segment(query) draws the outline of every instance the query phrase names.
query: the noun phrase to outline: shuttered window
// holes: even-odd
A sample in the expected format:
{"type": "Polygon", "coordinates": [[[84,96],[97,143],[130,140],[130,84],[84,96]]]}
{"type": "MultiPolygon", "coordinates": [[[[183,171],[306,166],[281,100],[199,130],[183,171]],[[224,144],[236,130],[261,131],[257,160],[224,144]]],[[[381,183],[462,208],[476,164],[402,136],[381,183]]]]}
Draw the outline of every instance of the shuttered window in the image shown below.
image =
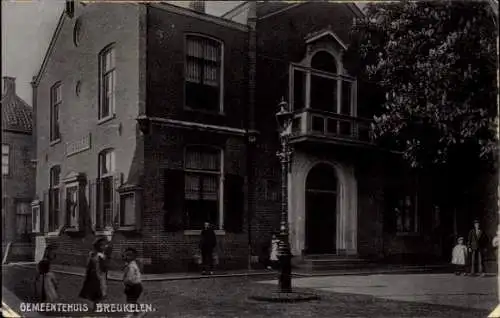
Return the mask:
{"type": "Polygon", "coordinates": [[[186,225],[187,229],[202,229],[204,222],[208,222],[214,225],[219,229],[221,225],[220,218],[222,211],[220,204],[221,150],[213,148],[193,146],[186,148],[185,157],[184,197],[184,204],[186,225]]]}
{"type": "Polygon", "coordinates": [[[50,169],[50,177],[49,200],[48,222],[49,232],[55,231],[59,228],[60,202],[60,172],[61,174],[60,166],[55,166],[50,169]]]}
{"type": "Polygon", "coordinates": [[[114,151],[110,149],[102,151],[99,155],[99,177],[97,181],[98,198],[97,202],[98,206],[96,213],[96,229],[103,229],[113,227],[113,220],[115,204],[115,160],[114,151]]]}

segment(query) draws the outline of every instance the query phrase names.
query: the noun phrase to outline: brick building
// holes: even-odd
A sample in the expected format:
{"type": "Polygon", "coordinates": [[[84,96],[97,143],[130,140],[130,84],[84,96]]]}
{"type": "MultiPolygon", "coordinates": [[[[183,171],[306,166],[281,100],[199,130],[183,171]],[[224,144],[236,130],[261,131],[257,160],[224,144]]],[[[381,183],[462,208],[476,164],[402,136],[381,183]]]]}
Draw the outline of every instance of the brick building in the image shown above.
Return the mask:
{"type": "Polygon", "coordinates": [[[31,209],[30,205],[35,193],[35,171],[32,161],[34,157],[34,142],[32,132],[32,108],[16,94],[15,78],[9,77],[4,77],[4,90],[2,98],[2,237],[3,255],[8,243],[12,243],[9,249],[9,259],[18,256],[31,257],[32,252],[30,247],[32,227],[39,220],[32,220],[31,209]]]}
{"type": "Polygon", "coordinates": [[[379,258],[394,255],[442,254],[439,248],[429,248],[436,225],[430,189],[424,179],[406,175],[398,157],[376,147],[370,141],[368,127],[373,101],[363,99],[357,80],[348,74],[343,65],[343,56],[348,44],[348,31],[353,19],[362,14],[354,4],[311,2],[298,4],[246,2],[220,17],[205,14],[203,1],[193,1],[190,9],[163,3],[145,4],[75,3],[70,1],[61,17],[40,70],[33,82],[37,143],[37,197],[32,212],[43,220],[35,230],[43,239],[39,249],[49,242],[58,245],[58,262],[83,265],[95,235],[107,235],[115,246],[115,260],[124,246],[133,246],[139,251],[146,271],[184,270],[194,263],[202,223],[208,219],[216,228],[220,265],[229,268],[245,266],[250,254],[262,256],[271,234],[279,225],[279,197],[280,167],[276,155],[278,136],[274,115],[282,96],[289,101],[295,113],[292,139],[294,154],[289,189],[291,244],[294,255],[329,254],[379,258]]]}

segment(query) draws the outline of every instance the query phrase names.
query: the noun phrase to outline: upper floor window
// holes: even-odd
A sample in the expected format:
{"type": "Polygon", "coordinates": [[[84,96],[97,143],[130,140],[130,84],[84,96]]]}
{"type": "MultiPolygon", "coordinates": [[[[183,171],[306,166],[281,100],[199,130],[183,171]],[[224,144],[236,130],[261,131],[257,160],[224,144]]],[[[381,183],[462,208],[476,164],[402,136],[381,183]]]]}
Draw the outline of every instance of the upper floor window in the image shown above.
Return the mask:
{"type": "Polygon", "coordinates": [[[10,146],[7,144],[2,144],[2,176],[6,176],[9,175],[10,171],[10,146]]]}
{"type": "Polygon", "coordinates": [[[354,87],[355,79],[341,73],[339,65],[335,56],[324,50],[320,50],[313,54],[308,62],[297,65],[293,64],[290,71],[290,84],[291,100],[294,110],[299,110],[305,108],[316,110],[325,111],[350,116],[355,116],[354,96],[355,92],[354,87]]]}
{"type": "Polygon", "coordinates": [[[99,115],[99,119],[103,119],[114,116],[115,106],[115,78],[116,74],[115,67],[115,49],[111,46],[102,51],[99,55],[100,79],[100,92],[99,115]]]}
{"type": "Polygon", "coordinates": [[[50,169],[49,201],[48,221],[49,233],[57,230],[59,226],[60,204],[60,177],[61,171],[60,166],[55,166],[50,169]]]}
{"type": "Polygon", "coordinates": [[[221,205],[220,200],[221,156],[221,151],[213,148],[193,146],[186,148],[185,159],[185,179],[184,183],[185,207],[185,217],[188,229],[202,229],[205,221],[215,225],[219,228],[221,218],[220,217],[221,205]]]}
{"type": "Polygon", "coordinates": [[[62,102],[62,88],[61,83],[57,83],[51,88],[51,92],[50,96],[51,100],[50,124],[50,140],[53,141],[60,139],[61,135],[60,134],[60,109],[62,102]]]}
{"type": "Polygon", "coordinates": [[[192,109],[214,111],[222,111],[222,45],[219,41],[206,37],[195,35],[189,35],[186,39],[185,88],[186,106],[192,109]]]}
{"type": "Polygon", "coordinates": [[[329,53],[325,51],[320,51],[316,53],[315,53],[311,60],[311,68],[324,71],[329,73],[336,74],[337,72],[336,60],[335,60],[334,56],[329,53]]]}
{"type": "Polygon", "coordinates": [[[114,184],[115,168],[115,159],[114,152],[112,149],[108,149],[101,152],[98,159],[99,164],[98,193],[98,201],[97,199],[98,206],[96,216],[96,229],[102,229],[112,227],[113,223],[114,210],[115,206],[115,188],[114,184]]]}

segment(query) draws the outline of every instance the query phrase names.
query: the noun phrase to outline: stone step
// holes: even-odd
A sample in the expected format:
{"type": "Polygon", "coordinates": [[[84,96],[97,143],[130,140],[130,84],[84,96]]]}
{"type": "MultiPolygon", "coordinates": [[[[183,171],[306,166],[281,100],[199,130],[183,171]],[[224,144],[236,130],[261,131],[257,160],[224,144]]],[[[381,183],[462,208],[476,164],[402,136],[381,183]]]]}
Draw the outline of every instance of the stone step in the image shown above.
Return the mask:
{"type": "Polygon", "coordinates": [[[333,262],[335,263],[308,263],[298,264],[296,267],[298,268],[312,270],[350,270],[355,269],[372,268],[377,266],[377,264],[363,262],[353,263],[339,263],[333,262]]]}
{"type": "Polygon", "coordinates": [[[369,260],[363,259],[356,256],[352,256],[332,254],[324,254],[322,255],[306,255],[300,260],[295,263],[295,267],[298,269],[310,270],[310,271],[333,270],[349,270],[356,269],[371,268],[377,265],[377,264],[369,260]]]}
{"type": "Polygon", "coordinates": [[[347,259],[351,260],[358,259],[360,258],[356,255],[335,254],[307,254],[302,257],[302,258],[306,260],[313,259],[347,259]]]}

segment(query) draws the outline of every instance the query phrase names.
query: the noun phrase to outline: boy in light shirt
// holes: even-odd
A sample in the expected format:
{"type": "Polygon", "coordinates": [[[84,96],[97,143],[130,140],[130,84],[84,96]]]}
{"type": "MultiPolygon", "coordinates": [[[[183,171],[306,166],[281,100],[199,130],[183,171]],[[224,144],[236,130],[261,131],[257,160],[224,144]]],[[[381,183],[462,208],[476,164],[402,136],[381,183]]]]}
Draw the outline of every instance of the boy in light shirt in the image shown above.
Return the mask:
{"type": "MultiPolygon", "coordinates": [[[[141,273],[138,265],[136,261],[137,253],[135,249],[131,248],[127,248],[124,253],[124,259],[126,264],[124,268],[124,272],[123,281],[125,289],[124,291],[126,296],[127,303],[136,304],[143,290],[141,277],[141,273]]],[[[135,316],[134,314],[130,316],[135,316]]]]}

